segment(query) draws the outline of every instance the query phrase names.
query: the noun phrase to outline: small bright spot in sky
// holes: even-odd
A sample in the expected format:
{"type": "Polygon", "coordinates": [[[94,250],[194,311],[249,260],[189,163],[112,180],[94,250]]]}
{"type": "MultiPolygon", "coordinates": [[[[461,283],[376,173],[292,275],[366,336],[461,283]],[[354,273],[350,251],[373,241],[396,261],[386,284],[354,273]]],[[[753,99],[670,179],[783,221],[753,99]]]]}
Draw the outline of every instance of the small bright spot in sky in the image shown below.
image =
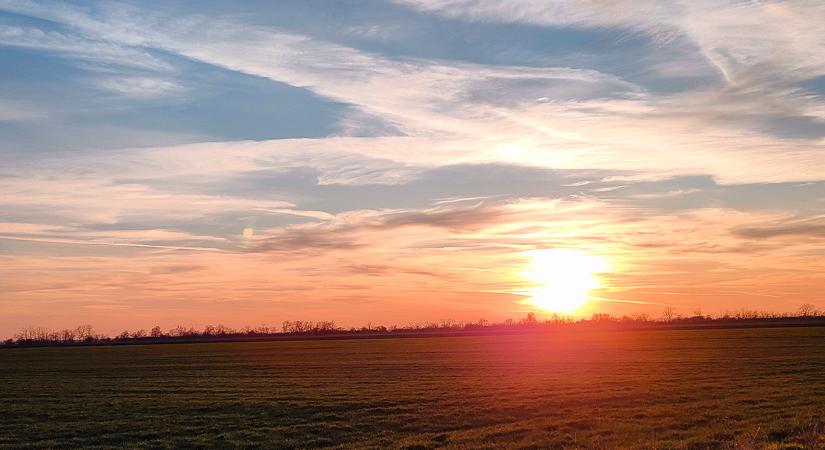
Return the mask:
{"type": "Polygon", "coordinates": [[[589,299],[590,291],[600,286],[599,274],[609,271],[609,265],[605,258],[578,250],[570,249],[552,249],[530,252],[531,261],[529,267],[523,274],[532,285],[524,291],[530,296],[528,302],[533,305],[544,310],[553,312],[570,313],[575,311],[584,305],[589,299]]]}
{"type": "Polygon", "coordinates": [[[252,228],[246,227],[248,228],[244,228],[242,233],[245,239],[246,238],[250,238],[254,235],[254,231],[252,228]]]}

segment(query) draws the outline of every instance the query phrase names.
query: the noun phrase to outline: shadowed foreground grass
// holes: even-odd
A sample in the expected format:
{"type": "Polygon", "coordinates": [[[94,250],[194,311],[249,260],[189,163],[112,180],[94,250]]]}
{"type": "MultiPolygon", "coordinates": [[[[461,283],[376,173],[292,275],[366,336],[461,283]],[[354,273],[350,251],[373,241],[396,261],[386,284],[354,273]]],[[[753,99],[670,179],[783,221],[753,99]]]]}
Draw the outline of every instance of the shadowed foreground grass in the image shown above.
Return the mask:
{"type": "Polygon", "coordinates": [[[825,448],[820,423],[825,422],[825,328],[594,332],[437,338],[230,343],[10,349],[0,351],[0,447],[217,447],[308,448],[329,446],[347,448],[500,448],[504,446],[526,448],[825,448]]]}

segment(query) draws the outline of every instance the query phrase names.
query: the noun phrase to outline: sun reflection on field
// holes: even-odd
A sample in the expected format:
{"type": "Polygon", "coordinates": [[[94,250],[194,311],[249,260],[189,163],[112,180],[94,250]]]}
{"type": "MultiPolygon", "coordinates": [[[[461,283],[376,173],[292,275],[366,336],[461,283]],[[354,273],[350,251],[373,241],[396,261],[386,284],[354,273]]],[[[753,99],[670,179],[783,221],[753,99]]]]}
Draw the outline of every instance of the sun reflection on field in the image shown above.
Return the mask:
{"type": "Polygon", "coordinates": [[[523,291],[529,298],[528,303],[547,311],[563,313],[572,313],[582,307],[590,298],[590,291],[601,286],[601,281],[597,274],[608,272],[609,268],[607,260],[600,256],[573,249],[552,249],[530,252],[531,261],[528,268],[522,274],[532,285],[523,291]]]}

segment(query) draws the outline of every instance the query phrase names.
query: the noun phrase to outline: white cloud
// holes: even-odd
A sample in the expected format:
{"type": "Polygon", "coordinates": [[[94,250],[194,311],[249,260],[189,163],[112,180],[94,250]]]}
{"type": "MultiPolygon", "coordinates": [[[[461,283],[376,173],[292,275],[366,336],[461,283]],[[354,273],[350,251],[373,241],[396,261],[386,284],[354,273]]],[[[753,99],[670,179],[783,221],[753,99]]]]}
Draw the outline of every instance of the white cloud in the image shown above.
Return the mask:
{"type": "Polygon", "coordinates": [[[89,62],[101,64],[112,64],[153,71],[168,71],[172,69],[170,65],[153,56],[144,49],[131,47],[110,41],[101,41],[55,31],[44,31],[38,28],[0,25],[0,45],[22,47],[59,53],[89,62]]]}
{"type": "MultiPolygon", "coordinates": [[[[726,77],[724,85],[708,86],[677,94],[654,94],[611,74],[566,67],[531,68],[412,59],[395,60],[308,37],[233,21],[197,16],[166,18],[130,8],[109,7],[97,16],[63,7],[50,12],[34,3],[22,8],[29,13],[61,21],[92,38],[116,46],[155,48],[226,68],[307,88],[323,96],[353,105],[408,136],[404,138],[375,138],[269,142],[257,149],[274,148],[311,159],[311,152],[342,146],[345,151],[407,164],[430,165],[474,161],[501,161],[560,168],[615,168],[663,173],[709,173],[726,182],[809,180],[821,178],[823,139],[786,139],[781,129],[815,137],[818,121],[824,120],[822,101],[794,90],[789,83],[817,74],[825,62],[815,21],[823,7],[805,3],[797,7],[768,4],[742,11],[743,6],[699,2],[688,6],[651,2],[629,6],[619,2],[561,2],[427,1],[409,2],[422,9],[474,20],[492,20],[589,27],[623,26],[665,41],[687,36],[726,77]],[[763,25],[774,30],[765,44],[763,25]],[[786,115],[796,128],[779,123],[786,115]]],[[[173,90],[174,86],[162,84],[161,89],[173,90]]]]}
{"type": "Polygon", "coordinates": [[[110,76],[98,80],[97,85],[101,88],[126,96],[141,99],[146,98],[165,97],[174,93],[182,93],[184,87],[177,83],[163,78],[139,76],[110,76]]]}

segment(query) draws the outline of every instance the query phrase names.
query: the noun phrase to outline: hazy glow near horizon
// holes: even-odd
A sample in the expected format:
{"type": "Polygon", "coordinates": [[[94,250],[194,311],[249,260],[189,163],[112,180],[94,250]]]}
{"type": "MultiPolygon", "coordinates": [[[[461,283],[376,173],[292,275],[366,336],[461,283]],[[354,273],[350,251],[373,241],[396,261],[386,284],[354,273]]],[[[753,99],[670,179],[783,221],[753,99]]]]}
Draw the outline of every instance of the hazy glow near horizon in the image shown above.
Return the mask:
{"type": "Polygon", "coordinates": [[[534,285],[524,291],[530,295],[529,303],[545,311],[560,313],[573,313],[579,310],[590,298],[590,292],[601,286],[600,274],[609,271],[609,264],[605,258],[574,249],[552,249],[530,252],[531,259],[530,268],[522,274],[534,285]]]}

